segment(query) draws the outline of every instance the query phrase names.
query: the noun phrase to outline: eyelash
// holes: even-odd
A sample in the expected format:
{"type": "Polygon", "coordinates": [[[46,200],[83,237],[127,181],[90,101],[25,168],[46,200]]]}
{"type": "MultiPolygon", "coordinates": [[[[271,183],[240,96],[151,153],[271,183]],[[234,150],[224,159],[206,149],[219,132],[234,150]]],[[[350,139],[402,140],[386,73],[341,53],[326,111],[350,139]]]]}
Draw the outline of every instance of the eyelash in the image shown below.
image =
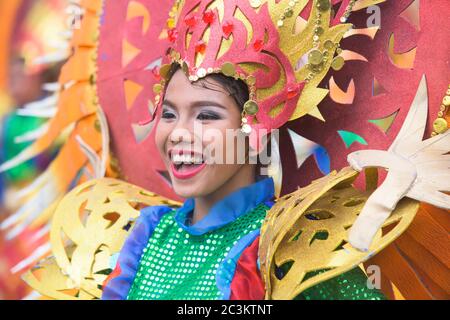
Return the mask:
{"type": "Polygon", "coordinates": [[[222,118],[217,113],[213,112],[202,112],[198,114],[197,119],[200,120],[219,120],[222,118]]]}
{"type": "MultiPolygon", "coordinates": [[[[197,115],[197,119],[201,121],[216,120],[220,120],[221,118],[221,116],[214,112],[209,111],[207,112],[201,112],[197,115]]],[[[171,120],[175,118],[176,116],[174,113],[168,110],[163,110],[162,114],[162,118],[165,119],[171,120]]]]}
{"type": "Polygon", "coordinates": [[[162,118],[165,119],[173,119],[175,118],[175,114],[174,113],[167,110],[163,110],[162,114],[162,118]]]}

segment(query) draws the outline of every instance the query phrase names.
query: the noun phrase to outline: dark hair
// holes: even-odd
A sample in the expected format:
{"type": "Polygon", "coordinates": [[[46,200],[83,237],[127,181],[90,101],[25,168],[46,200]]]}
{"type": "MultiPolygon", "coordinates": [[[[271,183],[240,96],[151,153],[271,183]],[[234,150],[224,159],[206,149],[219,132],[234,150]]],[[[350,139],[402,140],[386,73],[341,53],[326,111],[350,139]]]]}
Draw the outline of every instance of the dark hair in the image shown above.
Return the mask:
{"type": "MultiPolygon", "coordinates": [[[[193,84],[212,90],[219,91],[213,87],[217,85],[208,80],[213,80],[217,82],[221,85],[222,89],[225,89],[229,94],[233,98],[242,112],[245,102],[249,100],[249,90],[247,84],[243,81],[239,79],[235,79],[231,77],[226,76],[221,73],[212,73],[206,77],[198,80],[193,84]]],[[[177,63],[173,63],[169,72],[168,82],[171,78],[181,67],[178,63],[177,63]]]]}

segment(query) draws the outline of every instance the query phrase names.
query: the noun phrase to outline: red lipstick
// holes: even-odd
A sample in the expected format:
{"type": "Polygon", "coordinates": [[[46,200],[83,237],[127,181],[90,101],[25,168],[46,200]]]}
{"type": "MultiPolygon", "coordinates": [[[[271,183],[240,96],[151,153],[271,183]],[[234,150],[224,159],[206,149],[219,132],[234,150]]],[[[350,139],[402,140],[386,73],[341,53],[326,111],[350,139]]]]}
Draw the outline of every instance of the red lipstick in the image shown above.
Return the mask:
{"type": "Polygon", "coordinates": [[[185,169],[182,171],[178,171],[174,163],[171,163],[171,169],[173,174],[176,179],[184,180],[192,178],[205,168],[206,164],[207,163],[202,163],[201,165],[193,167],[192,169],[185,169]]]}

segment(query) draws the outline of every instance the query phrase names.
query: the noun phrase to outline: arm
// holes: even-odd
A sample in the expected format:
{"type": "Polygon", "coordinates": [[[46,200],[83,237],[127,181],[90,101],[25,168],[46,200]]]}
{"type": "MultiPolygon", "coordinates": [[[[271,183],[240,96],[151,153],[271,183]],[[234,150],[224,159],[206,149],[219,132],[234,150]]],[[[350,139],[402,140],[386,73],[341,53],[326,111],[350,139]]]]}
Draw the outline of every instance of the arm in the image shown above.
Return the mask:
{"type": "Polygon", "coordinates": [[[263,300],[265,292],[264,290],[264,286],[259,269],[258,262],[258,258],[259,236],[253,241],[253,243],[244,250],[237,263],[234,276],[230,288],[231,289],[230,300],[263,300]]]}
{"type": "Polygon", "coordinates": [[[171,211],[170,207],[162,206],[155,206],[142,209],[141,214],[137,221],[131,233],[125,242],[118,259],[116,267],[104,284],[102,298],[104,300],[125,300],[132,285],[137,271],[143,250],[147,246],[148,241],[159,222],[162,216],[171,211]]]}

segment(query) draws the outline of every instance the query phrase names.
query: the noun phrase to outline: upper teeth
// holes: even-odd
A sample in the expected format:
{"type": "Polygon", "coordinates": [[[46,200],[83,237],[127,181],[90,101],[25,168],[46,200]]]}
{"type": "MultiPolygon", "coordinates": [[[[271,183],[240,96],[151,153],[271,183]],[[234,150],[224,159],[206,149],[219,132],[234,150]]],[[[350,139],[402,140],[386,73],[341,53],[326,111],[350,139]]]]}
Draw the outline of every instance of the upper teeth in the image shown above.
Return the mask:
{"type": "Polygon", "coordinates": [[[172,154],[172,160],[173,162],[178,164],[183,163],[201,163],[202,161],[201,157],[199,156],[194,156],[190,154],[172,154]]]}

